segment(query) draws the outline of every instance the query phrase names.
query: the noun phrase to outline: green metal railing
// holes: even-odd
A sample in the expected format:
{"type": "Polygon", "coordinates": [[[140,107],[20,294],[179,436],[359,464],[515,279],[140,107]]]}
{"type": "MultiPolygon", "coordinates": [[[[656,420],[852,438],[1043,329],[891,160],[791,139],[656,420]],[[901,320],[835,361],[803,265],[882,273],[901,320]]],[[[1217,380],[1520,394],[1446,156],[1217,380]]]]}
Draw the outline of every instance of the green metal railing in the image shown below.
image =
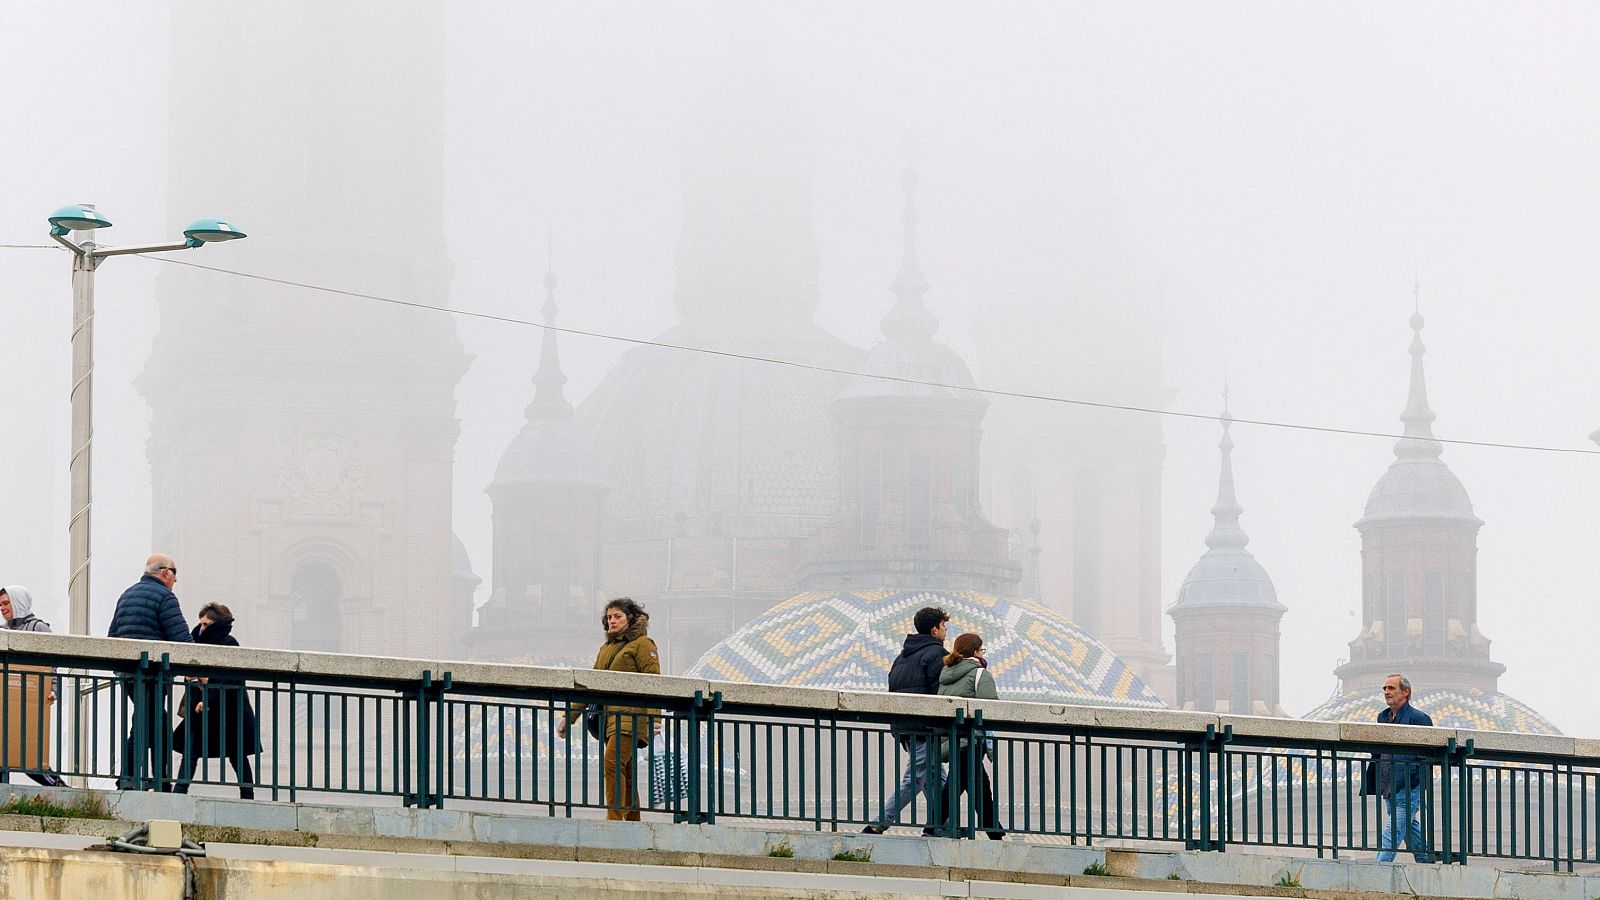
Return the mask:
{"type": "Polygon", "coordinates": [[[510,804],[552,816],[654,812],[688,823],[788,822],[822,830],[855,830],[877,822],[921,740],[936,749],[924,762],[927,787],[890,823],[954,837],[994,832],[1044,836],[1079,844],[1161,844],[1201,850],[1265,847],[1336,856],[1378,851],[1384,810],[1362,790],[1363,771],[1375,754],[1415,755],[1424,770],[1423,822],[1431,853],[1450,863],[1484,856],[1546,861],[1558,870],[1600,861],[1600,759],[1570,755],[1484,750],[1451,737],[1441,746],[1250,736],[1213,723],[1182,728],[1185,717],[1168,714],[1158,727],[1104,727],[988,716],[975,704],[949,714],[906,715],[727,701],[714,687],[682,696],[648,692],[642,675],[640,693],[461,682],[445,667],[409,677],[339,675],[288,665],[281,669],[221,669],[175,663],[167,653],[46,655],[11,647],[0,652],[0,776],[41,771],[155,791],[239,784],[260,800],[353,794],[399,798],[406,805],[510,804]],[[992,808],[977,787],[992,784],[992,808]],[[625,788],[631,775],[638,803],[625,788]]]}

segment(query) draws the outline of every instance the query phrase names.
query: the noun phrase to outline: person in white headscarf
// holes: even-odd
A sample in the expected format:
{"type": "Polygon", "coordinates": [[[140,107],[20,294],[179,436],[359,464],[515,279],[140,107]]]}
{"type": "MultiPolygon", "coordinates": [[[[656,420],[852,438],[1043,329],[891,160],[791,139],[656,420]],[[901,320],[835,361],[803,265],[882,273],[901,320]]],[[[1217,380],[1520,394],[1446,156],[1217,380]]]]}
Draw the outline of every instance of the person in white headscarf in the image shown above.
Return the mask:
{"type": "MultiPolygon", "coordinates": [[[[19,585],[10,585],[0,589],[0,614],[4,619],[6,629],[50,633],[51,629],[48,623],[32,613],[33,599],[30,590],[19,585]]],[[[26,773],[32,779],[41,785],[57,787],[65,786],[65,782],[52,771],[26,773]]],[[[56,687],[52,686],[47,697],[47,702],[54,703],[56,699],[56,687]]]]}

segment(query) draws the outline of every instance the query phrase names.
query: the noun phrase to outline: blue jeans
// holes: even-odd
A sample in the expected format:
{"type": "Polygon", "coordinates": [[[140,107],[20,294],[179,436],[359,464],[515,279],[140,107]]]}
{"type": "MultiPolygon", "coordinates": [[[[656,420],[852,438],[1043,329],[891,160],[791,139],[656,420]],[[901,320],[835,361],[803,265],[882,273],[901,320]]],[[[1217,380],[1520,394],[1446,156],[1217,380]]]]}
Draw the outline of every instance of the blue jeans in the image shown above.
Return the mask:
{"type": "Polygon", "coordinates": [[[1419,863],[1430,863],[1432,858],[1427,849],[1426,837],[1421,822],[1423,790],[1421,785],[1396,789],[1386,799],[1388,812],[1380,837],[1380,851],[1375,859],[1381,862],[1393,862],[1403,834],[1406,848],[1413,853],[1415,860],[1419,863]]]}
{"type": "MultiPolygon", "coordinates": [[[[932,750],[938,746],[937,739],[930,736],[910,736],[906,738],[911,755],[895,792],[884,807],[875,823],[882,826],[893,824],[897,820],[902,809],[909,805],[918,794],[926,790],[931,772],[935,779],[935,794],[942,794],[944,787],[942,768],[938,760],[932,758],[932,750]]],[[[936,820],[930,810],[929,823],[936,820]]]]}

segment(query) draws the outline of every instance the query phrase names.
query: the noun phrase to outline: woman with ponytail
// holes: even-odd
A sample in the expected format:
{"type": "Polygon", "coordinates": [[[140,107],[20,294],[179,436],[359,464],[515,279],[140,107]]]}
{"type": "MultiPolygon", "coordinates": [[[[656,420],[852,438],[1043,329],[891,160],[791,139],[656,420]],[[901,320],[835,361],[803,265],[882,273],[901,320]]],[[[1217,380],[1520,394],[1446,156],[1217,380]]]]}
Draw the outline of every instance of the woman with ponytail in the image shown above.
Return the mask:
{"type": "MultiPolygon", "coordinates": [[[[952,652],[945,657],[938,694],[985,700],[998,700],[994,677],[987,670],[982,636],[973,633],[963,633],[955,639],[952,652]]],[[[1005,832],[999,828],[997,810],[989,775],[983,763],[984,752],[974,761],[978,822],[989,838],[999,840],[1004,838],[1005,832]]],[[[958,785],[956,793],[958,800],[973,787],[974,775],[965,763],[967,753],[963,752],[950,759],[950,779],[958,785]]],[[[987,743],[979,736],[981,746],[987,747],[987,743]]],[[[962,752],[967,749],[963,740],[962,752]]]]}

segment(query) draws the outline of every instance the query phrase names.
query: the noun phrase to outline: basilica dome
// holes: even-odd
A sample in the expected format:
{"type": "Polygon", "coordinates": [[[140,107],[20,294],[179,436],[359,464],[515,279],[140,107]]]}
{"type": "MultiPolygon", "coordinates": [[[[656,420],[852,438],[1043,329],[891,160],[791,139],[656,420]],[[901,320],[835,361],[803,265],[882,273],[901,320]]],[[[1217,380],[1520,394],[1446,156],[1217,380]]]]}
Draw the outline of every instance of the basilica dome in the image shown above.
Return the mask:
{"type": "Polygon", "coordinates": [[[863,691],[883,691],[888,671],[901,648],[916,610],[926,606],[942,607],[950,616],[950,637],[970,631],[982,634],[988,662],[1002,699],[1114,707],[1164,708],[1164,704],[1132,670],[1108,649],[1060,615],[1036,603],[971,592],[870,590],[855,592],[817,592],[800,594],[774,607],[704,654],[687,674],[705,679],[863,691]]]}
{"type": "MultiPolygon", "coordinates": [[[[1560,735],[1560,730],[1537,712],[1522,702],[1504,694],[1462,686],[1447,686],[1433,689],[1416,688],[1411,704],[1429,715],[1437,727],[1550,735],[1560,735]]],[[[1381,696],[1376,690],[1362,690],[1336,696],[1305,715],[1306,720],[1371,723],[1383,706],[1381,696]]]]}
{"type": "Polygon", "coordinates": [[[678,517],[717,516],[751,537],[781,537],[809,531],[834,513],[837,506],[837,457],[830,404],[844,382],[842,376],[812,368],[775,365],[717,355],[715,351],[781,359],[818,367],[847,370],[859,364],[861,352],[808,321],[715,320],[681,325],[658,338],[660,342],[703,347],[715,353],[694,353],[662,347],[641,347],[629,352],[581,407],[577,425],[593,440],[612,488],[607,512],[614,535],[625,538],[671,535],[678,517]]]}

